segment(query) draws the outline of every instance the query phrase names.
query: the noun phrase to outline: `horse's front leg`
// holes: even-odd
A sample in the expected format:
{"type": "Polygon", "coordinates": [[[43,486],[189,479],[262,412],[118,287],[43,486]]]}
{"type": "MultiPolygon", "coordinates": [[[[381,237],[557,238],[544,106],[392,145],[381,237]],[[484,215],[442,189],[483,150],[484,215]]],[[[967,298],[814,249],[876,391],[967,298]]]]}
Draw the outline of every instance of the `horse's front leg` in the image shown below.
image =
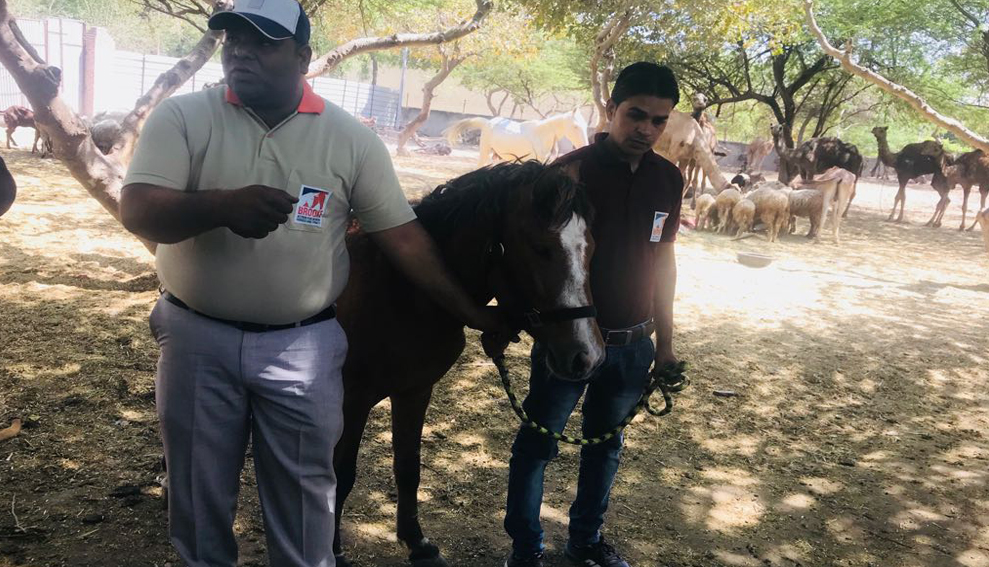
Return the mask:
{"type": "Polygon", "coordinates": [[[420,482],[421,449],[421,438],[425,414],[432,394],[432,385],[415,392],[392,397],[392,440],[394,456],[393,465],[398,495],[397,518],[397,538],[406,544],[410,552],[409,559],[414,567],[446,567],[447,563],[441,556],[438,548],[424,537],[418,517],[418,505],[417,494],[420,482]]]}

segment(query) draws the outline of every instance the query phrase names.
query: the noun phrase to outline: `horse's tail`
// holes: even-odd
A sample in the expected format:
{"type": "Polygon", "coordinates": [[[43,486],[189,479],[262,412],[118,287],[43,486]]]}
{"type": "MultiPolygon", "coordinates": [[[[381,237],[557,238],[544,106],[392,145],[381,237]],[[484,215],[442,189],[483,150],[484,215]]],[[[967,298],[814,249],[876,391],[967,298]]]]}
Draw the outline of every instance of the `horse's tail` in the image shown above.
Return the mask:
{"type": "Polygon", "coordinates": [[[451,145],[459,142],[462,134],[466,131],[476,129],[483,130],[488,127],[488,119],[482,118],[469,118],[455,122],[446,128],[442,133],[451,145]]]}

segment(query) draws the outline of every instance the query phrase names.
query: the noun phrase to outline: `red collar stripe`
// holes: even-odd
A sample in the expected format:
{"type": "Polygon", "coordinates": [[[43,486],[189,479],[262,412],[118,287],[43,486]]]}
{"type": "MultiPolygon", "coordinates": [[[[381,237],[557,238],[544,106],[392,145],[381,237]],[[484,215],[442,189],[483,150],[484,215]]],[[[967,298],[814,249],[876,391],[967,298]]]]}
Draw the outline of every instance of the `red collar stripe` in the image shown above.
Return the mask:
{"type": "MultiPolygon", "coordinates": [[[[325,110],[325,100],[314,92],[308,82],[303,82],[303,96],[297,108],[297,113],[320,114],[325,110]]],[[[226,102],[239,106],[243,106],[241,101],[229,86],[226,87],[225,98],[226,102]]]]}

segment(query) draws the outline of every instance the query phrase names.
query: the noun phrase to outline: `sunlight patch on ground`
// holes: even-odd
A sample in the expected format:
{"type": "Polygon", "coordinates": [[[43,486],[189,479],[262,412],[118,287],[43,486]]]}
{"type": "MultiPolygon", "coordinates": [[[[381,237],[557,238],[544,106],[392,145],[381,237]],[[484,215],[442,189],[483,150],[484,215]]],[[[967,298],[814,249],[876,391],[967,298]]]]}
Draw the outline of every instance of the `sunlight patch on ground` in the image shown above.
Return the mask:
{"type": "Polygon", "coordinates": [[[816,499],[809,495],[802,493],[794,493],[786,496],[782,499],[778,509],[784,512],[793,512],[808,509],[816,503],[816,499]]]}
{"type": "Polygon", "coordinates": [[[759,449],[762,442],[759,438],[749,435],[739,435],[733,437],[720,439],[716,438],[710,438],[702,441],[702,446],[707,450],[714,453],[729,453],[744,456],[754,456],[759,449]]]}
{"type": "Polygon", "coordinates": [[[989,567],[989,553],[984,549],[980,548],[978,549],[970,549],[956,556],[956,559],[959,564],[965,567],[989,567]]]}
{"type": "Polygon", "coordinates": [[[842,483],[833,481],[825,478],[815,477],[806,477],[799,480],[800,484],[804,486],[813,493],[819,496],[835,494],[845,488],[842,483]]]}
{"type": "Polygon", "coordinates": [[[765,506],[761,503],[759,495],[754,492],[754,488],[759,485],[759,481],[742,470],[723,469],[704,471],[702,476],[707,480],[718,482],[718,484],[691,487],[688,493],[681,497],[681,508],[688,519],[696,523],[701,523],[709,529],[725,533],[730,533],[742,528],[757,524],[765,511],[765,506]]]}
{"type": "Polygon", "coordinates": [[[384,522],[351,522],[352,527],[363,536],[372,540],[383,542],[397,543],[397,537],[392,527],[384,522]]]}
{"type": "Polygon", "coordinates": [[[716,550],[711,554],[715,557],[723,564],[734,567],[759,567],[763,565],[761,561],[749,555],[745,555],[740,553],[736,553],[723,550],[716,550]]]}

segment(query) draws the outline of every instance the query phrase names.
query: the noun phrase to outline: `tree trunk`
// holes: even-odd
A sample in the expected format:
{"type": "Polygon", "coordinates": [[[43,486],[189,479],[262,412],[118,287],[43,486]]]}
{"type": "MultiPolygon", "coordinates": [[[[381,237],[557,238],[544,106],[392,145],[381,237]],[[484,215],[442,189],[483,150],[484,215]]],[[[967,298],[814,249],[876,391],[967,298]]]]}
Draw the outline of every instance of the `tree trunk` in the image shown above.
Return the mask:
{"type": "Polygon", "coordinates": [[[503,89],[500,88],[489,91],[486,95],[486,102],[491,113],[494,117],[500,116],[504,106],[511,93],[508,92],[503,89]],[[504,92],[504,96],[500,104],[496,105],[494,101],[494,95],[500,92],[504,92]]]}
{"type": "MultiPolygon", "coordinates": [[[[51,139],[56,157],[66,165],[72,176],[119,222],[119,200],[123,179],[142,126],[155,107],[179,88],[213,56],[221,41],[222,33],[207,31],[189,54],[160,76],[124,120],[120,136],[106,156],[94,144],[87,126],[58,96],[60,70],[47,66],[27,44],[18,40],[20,31],[8,10],[8,1],[0,0],[0,62],[12,75],[34,110],[37,127],[51,139]]],[[[359,38],[344,44],[320,58],[311,67],[309,76],[319,75],[332,69],[348,57],[368,51],[413,45],[440,44],[455,40],[476,30],[493,6],[492,0],[476,0],[477,10],[471,19],[449,29],[426,34],[399,34],[381,38],[359,38]]],[[[228,9],[234,0],[211,0],[213,11],[228,9]]],[[[154,244],[145,242],[150,251],[154,244]]]]}
{"type": "Polygon", "coordinates": [[[132,156],[140,130],[154,108],[176,91],[198,71],[212,56],[219,46],[223,36],[223,32],[207,31],[190,53],[181,59],[170,69],[159,76],[148,92],[137,101],[134,109],[126,116],[121,125],[121,133],[108,155],[115,157],[126,165],[132,156]]]}
{"type": "MultiPolygon", "coordinates": [[[[37,60],[18,39],[13,18],[9,12],[7,0],[0,0],[0,61],[11,74],[34,110],[36,124],[41,131],[51,139],[55,154],[67,167],[72,175],[113,217],[119,221],[119,198],[126,167],[141,125],[153,108],[173,92],[208,60],[219,44],[221,35],[211,32],[205,34],[192,53],[160,76],[153,86],[137,103],[134,109],[125,119],[123,134],[108,155],[103,155],[94,144],[87,126],[58,95],[60,71],[37,60]]],[[[215,10],[229,6],[229,0],[218,0],[214,5],[215,10]]]]}
{"type": "Polygon", "coordinates": [[[626,0],[622,7],[616,12],[595,39],[595,48],[590,61],[590,74],[592,90],[592,100],[598,112],[598,121],[595,127],[595,132],[601,132],[606,129],[608,122],[606,107],[607,101],[610,97],[610,82],[614,61],[612,51],[615,45],[630,27],[632,17],[631,0],[626,0]],[[609,58],[610,53],[610,64],[601,69],[601,61],[609,58]]]}
{"type": "Polygon", "coordinates": [[[927,119],[937,125],[953,133],[970,145],[985,152],[989,152],[989,140],[970,130],[957,120],[939,113],[917,94],[903,86],[895,83],[876,73],[859,65],[851,60],[850,46],[840,50],[831,45],[819,27],[813,15],[813,0],[804,0],[805,11],[808,24],[819,45],[830,56],[837,60],[847,71],[876,85],[884,91],[905,101],[927,119]]]}
{"type": "Polygon", "coordinates": [[[370,37],[354,39],[337,47],[311,63],[307,74],[309,78],[320,76],[331,71],[347,58],[365,52],[403,47],[430,45],[438,45],[459,39],[479,29],[483,20],[493,7],[493,0],[475,0],[477,7],[475,14],[469,19],[456,26],[444,30],[427,33],[409,33],[397,34],[381,37],[370,37]]]}
{"type": "Polygon", "coordinates": [[[428,119],[436,87],[443,82],[458,65],[464,61],[466,57],[455,56],[451,58],[444,53],[442,57],[442,63],[439,72],[430,79],[423,87],[423,100],[419,114],[411,121],[405,127],[398,137],[396,154],[402,156],[406,156],[410,154],[405,148],[407,142],[428,119]]]}

